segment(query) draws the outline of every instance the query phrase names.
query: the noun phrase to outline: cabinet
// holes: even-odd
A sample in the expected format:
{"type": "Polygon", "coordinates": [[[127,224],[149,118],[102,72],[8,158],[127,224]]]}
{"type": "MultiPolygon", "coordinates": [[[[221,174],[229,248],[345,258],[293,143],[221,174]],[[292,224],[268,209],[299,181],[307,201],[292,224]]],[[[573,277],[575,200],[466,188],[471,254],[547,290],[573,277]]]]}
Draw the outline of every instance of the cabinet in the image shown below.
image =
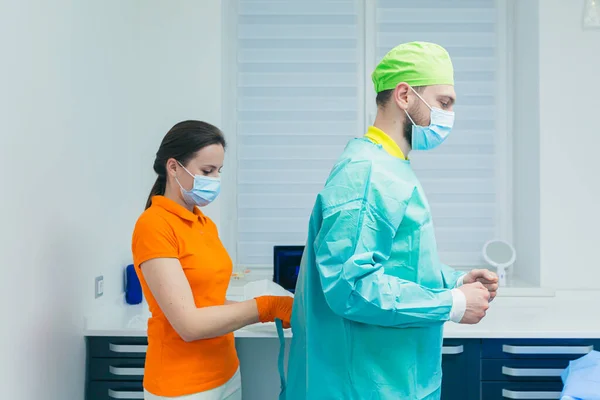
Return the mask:
{"type": "Polygon", "coordinates": [[[480,369],[479,365],[481,349],[481,341],[476,339],[474,340],[450,340],[444,340],[442,352],[442,368],[443,372],[442,383],[442,400],[454,400],[477,399],[479,398],[480,369]]]}
{"type": "MultiPolygon", "coordinates": [[[[443,377],[442,386],[442,400],[495,400],[518,399],[543,400],[560,399],[562,384],[560,376],[569,361],[580,357],[595,349],[600,349],[600,339],[444,339],[442,360],[443,377]]],[[[87,351],[86,400],[143,399],[143,377],[147,337],[86,337],[87,351]]],[[[272,384],[274,392],[278,392],[279,378],[274,367],[269,373],[263,372],[253,379],[264,379],[267,385],[272,384]]],[[[250,390],[244,394],[244,400],[271,400],[253,398],[250,390]]],[[[262,340],[249,338],[241,340],[262,340]]],[[[279,346],[274,343],[273,350],[279,346]]]]}
{"type": "Polygon", "coordinates": [[[482,341],[481,370],[481,398],[487,400],[524,399],[546,400],[560,399],[562,388],[561,373],[568,365],[570,360],[576,359],[595,349],[600,349],[600,340],[588,339],[491,339],[482,341]]]}
{"type": "Polygon", "coordinates": [[[87,352],[86,391],[86,400],[143,399],[143,380],[145,356],[147,347],[147,337],[86,337],[87,352]]]}

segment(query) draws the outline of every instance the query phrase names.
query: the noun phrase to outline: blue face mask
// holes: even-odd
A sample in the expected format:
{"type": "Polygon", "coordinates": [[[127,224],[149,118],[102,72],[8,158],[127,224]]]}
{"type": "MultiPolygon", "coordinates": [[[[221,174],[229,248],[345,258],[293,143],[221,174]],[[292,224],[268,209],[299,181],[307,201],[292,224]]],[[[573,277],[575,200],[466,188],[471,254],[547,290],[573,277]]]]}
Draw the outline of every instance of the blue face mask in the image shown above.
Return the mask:
{"type": "Polygon", "coordinates": [[[194,178],[193,186],[191,190],[185,190],[176,177],[177,184],[179,184],[184,201],[189,205],[202,207],[207,205],[214,201],[220,192],[220,187],[221,183],[220,178],[216,178],[199,175],[194,175],[187,170],[180,162],[179,164],[188,174],[194,178]]]}
{"type": "Polygon", "coordinates": [[[429,126],[423,126],[417,125],[406,111],[407,117],[412,121],[412,141],[411,146],[413,150],[430,150],[435,148],[441,144],[447,137],[450,133],[453,127],[455,115],[454,112],[447,111],[437,108],[433,108],[415,91],[411,88],[416,95],[424,102],[431,111],[430,118],[430,122],[429,126]]]}

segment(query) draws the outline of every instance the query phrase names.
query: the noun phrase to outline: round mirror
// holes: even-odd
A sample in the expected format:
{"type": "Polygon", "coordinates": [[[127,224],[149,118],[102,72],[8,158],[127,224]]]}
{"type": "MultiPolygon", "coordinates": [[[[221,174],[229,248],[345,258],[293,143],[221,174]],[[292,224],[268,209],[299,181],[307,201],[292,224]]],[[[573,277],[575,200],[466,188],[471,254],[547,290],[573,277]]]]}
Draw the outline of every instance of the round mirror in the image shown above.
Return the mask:
{"type": "Polygon", "coordinates": [[[498,240],[494,240],[486,243],[484,247],[483,254],[485,259],[487,263],[495,267],[508,267],[515,262],[516,255],[513,246],[508,243],[504,241],[498,240]]]}
{"type": "Polygon", "coordinates": [[[514,248],[510,243],[500,240],[491,240],[484,245],[483,252],[483,257],[488,264],[496,268],[498,274],[500,286],[506,286],[506,269],[514,264],[516,257],[516,253],[514,248]]]}

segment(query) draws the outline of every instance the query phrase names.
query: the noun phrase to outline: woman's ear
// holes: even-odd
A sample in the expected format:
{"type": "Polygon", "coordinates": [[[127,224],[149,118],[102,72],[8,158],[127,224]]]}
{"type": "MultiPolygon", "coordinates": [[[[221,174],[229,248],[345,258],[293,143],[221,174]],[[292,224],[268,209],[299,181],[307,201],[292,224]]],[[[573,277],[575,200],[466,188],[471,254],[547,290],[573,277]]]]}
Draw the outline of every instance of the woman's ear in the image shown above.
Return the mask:
{"type": "Polygon", "coordinates": [[[177,174],[177,169],[179,165],[177,161],[173,158],[167,159],[166,168],[167,175],[172,176],[170,177],[175,178],[177,174]]]}

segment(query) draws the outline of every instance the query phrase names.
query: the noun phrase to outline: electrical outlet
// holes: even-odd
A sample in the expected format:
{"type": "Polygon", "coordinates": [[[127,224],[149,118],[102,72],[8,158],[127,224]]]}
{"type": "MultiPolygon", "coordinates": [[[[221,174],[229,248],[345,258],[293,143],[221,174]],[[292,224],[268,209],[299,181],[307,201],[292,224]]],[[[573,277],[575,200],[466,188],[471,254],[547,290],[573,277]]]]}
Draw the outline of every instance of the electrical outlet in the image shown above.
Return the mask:
{"type": "Polygon", "coordinates": [[[98,298],[102,296],[104,291],[104,283],[103,276],[99,276],[95,278],[95,298],[98,298]]]}

